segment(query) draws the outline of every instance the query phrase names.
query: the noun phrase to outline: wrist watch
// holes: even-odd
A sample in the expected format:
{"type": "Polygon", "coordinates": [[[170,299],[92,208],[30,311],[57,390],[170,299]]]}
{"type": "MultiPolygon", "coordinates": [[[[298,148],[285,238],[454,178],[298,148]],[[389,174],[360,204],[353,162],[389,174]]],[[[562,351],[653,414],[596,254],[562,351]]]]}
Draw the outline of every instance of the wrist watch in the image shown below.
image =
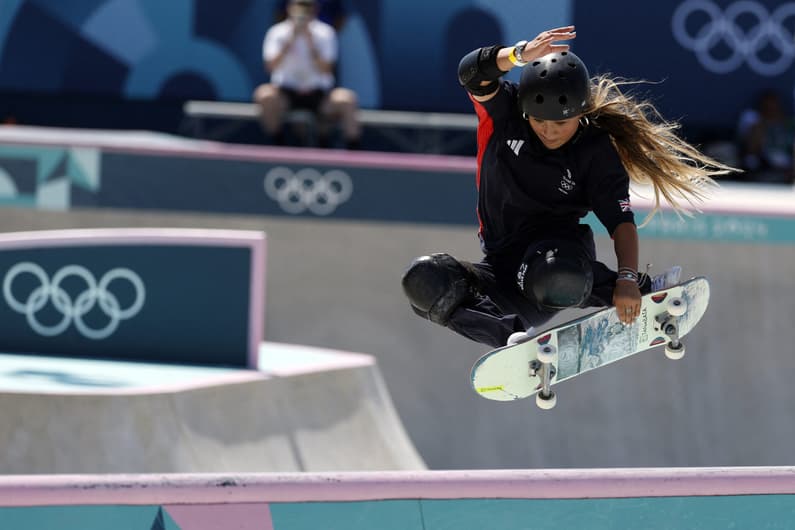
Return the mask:
{"type": "Polygon", "coordinates": [[[521,40],[515,44],[511,51],[509,55],[509,59],[511,63],[517,66],[524,66],[528,63],[522,59],[522,54],[528,42],[525,40],[521,40]]]}

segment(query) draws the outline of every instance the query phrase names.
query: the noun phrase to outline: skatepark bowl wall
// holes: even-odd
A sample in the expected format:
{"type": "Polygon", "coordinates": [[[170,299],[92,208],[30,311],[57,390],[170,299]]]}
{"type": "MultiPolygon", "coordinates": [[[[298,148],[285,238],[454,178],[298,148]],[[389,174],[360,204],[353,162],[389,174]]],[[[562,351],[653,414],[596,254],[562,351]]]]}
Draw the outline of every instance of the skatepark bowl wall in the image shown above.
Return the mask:
{"type": "MultiPolygon", "coordinates": [[[[792,187],[724,183],[692,218],[680,218],[667,209],[641,229],[641,264],[653,263],[655,272],[679,263],[687,276],[705,275],[711,282],[712,301],[702,322],[685,339],[687,353],[681,361],[667,361],[660,347],[557,385],[558,405],[553,411],[538,411],[530,399],[502,404],[481,399],[469,387],[469,369],[487,349],[419,318],[410,311],[400,286],[400,276],[415,256],[444,251],[466,260],[479,260],[473,158],[237,146],[145,134],[0,128],[0,165],[14,188],[0,210],[0,225],[6,231],[76,228],[153,227],[253,230],[268,233],[267,312],[263,324],[267,341],[372,354],[409,436],[429,469],[454,469],[773,466],[791,464],[791,440],[795,438],[791,407],[795,400],[795,327],[791,326],[795,305],[795,191],[792,187]]],[[[613,242],[589,216],[596,232],[599,259],[614,267],[613,242]]],[[[633,206],[642,217],[651,205],[643,189],[632,194],[633,206]]],[[[550,326],[582,314],[571,310],[550,321],[550,326]]]]}
{"type": "Polygon", "coordinates": [[[769,468],[723,468],[512,471],[433,471],[376,473],[125,475],[0,476],[0,520],[2,528],[48,530],[227,530],[444,530],[481,530],[485,528],[555,528],[601,530],[617,528],[722,530],[726,528],[790,529],[795,513],[795,469],[788,467],[769,468]]]}
{"type": "Polygon", "coordinates": [[[425,467],[402,428],[373,356],[261,341],[264,314],[265,234],[257,231],[176,229],[110,229],[33,231],[0,234],[0,268],[3,272],[0,317],[0,353],[0,408],[5,411],[0,437],[0,473],[69,473],[370,470],[419,469],[425,467]]]}

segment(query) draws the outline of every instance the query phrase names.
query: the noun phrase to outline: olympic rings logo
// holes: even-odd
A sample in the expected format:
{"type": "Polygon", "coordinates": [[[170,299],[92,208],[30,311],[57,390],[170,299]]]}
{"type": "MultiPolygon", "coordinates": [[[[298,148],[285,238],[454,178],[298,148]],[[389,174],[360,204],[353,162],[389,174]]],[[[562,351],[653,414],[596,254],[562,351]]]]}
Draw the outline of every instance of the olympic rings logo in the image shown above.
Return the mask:
{"type": "Polygon", "coordinates": [[[50,281],[43,268],[33,262],[20,262],[9,269],[4,278],[2,288],[5,301],[11,309],[26,316],[27,322],[34,331],[40,335],[50,337],[63,333],[73,321],[78,332],[88,339],[98,340],[106,338],[116,331],[121,320],[130,319],[140,311],[145,302],[145,289],[142,281],[136,273],[126,268],[114,268],[104,274],[98,282],[89,270],[80,265],[67,265],[58,270],[50,281]],[[130,282],[135,292],[135,299],[129,307],[122,309],[119,300],[109,289],[111,282],[124,280],[130,282]],[[31,291],[25,300],[17,299],[11,286],[19,276],[24,274],[29,274],[35,277],[39,285],[31,291]],[[96,306],[109,318],[109,322],[103,327],[97,329],[89,327],[84,321],[84,316],[96,306]],[[46,325],[40,322],[36,315],[49,303],[62,315],[60,321],[53,325],[46,325]],[[75,277],[84,282],[86,287],[74,300],[61,285],[68,277],[75,277]]]}
{"type": "Polygon", "coordinates": [[[287,167],[279,166],[271,169],[266,175],[264,181],[264,188],[269,197],[278,202],[283,211],[292,214],[299,214],[308,210],[318,216],[323,216],[332,214],[338,206],[345,202],[351,197],[353,190],[352,178],[346,173],[339,170],[332,170],[322,174],[317,170],[310,168],[301,169],[295,173],[287,167]]]}
{"type": "Polygon", "coordinates": [[[763,76],[776,76],[788,70],[795,59],[795,37],[789,27],[795,25],[795,2],[784,3],[770,13],[765,6],[753,0],[742,0],[734,2],[723,11],[712,0],[686,0],[673,13],[672,24],[673,35],[680,45],[694,52],[700,63],[709,71],[719,74],[731,73],[745,63],[756,73],[763,76]],[[725,57],[716,57],[714,50],[727,47],[731,52],[725,57]],[[740,19],[752,23],[746,30],[740,23],[740,19]]]}

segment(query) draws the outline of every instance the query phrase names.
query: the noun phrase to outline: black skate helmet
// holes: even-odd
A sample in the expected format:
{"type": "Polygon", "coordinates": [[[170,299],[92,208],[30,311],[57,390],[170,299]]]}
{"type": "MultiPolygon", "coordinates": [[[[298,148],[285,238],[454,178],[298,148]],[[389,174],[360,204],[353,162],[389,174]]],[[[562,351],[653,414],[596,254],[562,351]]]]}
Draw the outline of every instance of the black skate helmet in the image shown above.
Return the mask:
{"type": "Polygon", "coordinates": [[[590,94],[590,82],[588,70],[580,58],[570,51],[550,53],[535,60],[523,67],[520,80],[518,96],[520,110],[525,117],[534,117],[539,119],[556,121],[568,119],[582,113],[588,106],[590,94]]]}

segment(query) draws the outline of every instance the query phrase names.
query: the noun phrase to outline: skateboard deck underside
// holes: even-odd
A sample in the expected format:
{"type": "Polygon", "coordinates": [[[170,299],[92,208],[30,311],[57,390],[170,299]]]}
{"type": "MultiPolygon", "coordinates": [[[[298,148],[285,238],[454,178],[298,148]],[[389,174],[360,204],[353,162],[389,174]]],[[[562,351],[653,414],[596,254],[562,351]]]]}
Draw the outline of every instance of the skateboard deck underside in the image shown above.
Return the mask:
{"type": "Polygon", "coordinates": [[[557,348],[558,358],[554,365],[556,373],[552,380],[552,385],[593,369],[665,343],[668,339],[656,321],[657,315],[666,313],[667,301],[675,297],[683,298],[687,305],[687,312],[678,318],[679,337],[683,337],[693,329],[705,312],[709,301],[709,284],[707,280],[699,277],[662,291],[643,296],[640,316],[632,325],[626,326],[620,322],[614,307],[606,308],[544,332],[521,344],[499,348],[486,354],[477,361],[471,371],[472,386],[478,394],[487,399],[506,401],[524,398],[535,394],[539,389],[540,377],[530,375],[530,363],[538,357],[536,353],[541,345],[550,344],[557,348]]]}

